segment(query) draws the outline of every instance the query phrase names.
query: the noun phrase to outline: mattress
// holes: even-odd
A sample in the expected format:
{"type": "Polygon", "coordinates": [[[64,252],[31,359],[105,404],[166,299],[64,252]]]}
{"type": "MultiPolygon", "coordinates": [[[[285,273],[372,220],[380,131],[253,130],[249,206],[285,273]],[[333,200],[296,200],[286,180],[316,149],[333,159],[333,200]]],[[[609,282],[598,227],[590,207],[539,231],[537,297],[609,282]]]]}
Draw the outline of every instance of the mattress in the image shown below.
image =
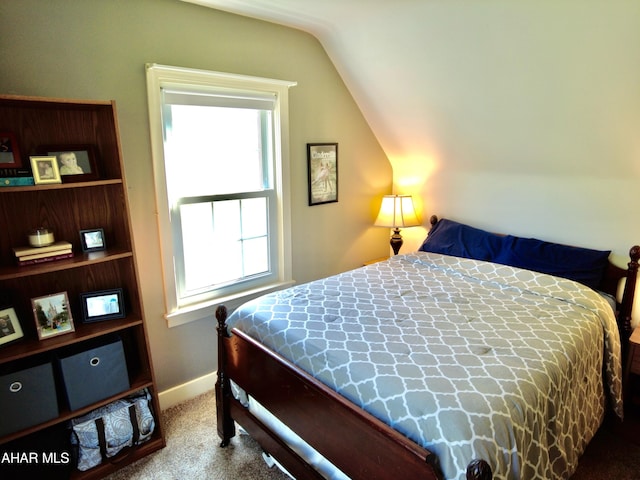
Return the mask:
{"type": "Polygon", "coordinates": [[[445,479],[464,479],[467,464],[473,457],[488,460],[497,479],[567,479],[575,470],[580,456],[602,421],[607,400],[618,415],[622,416],[620,339],[613,311],[604,296],[577,282],[504,265],[424,252],[416,252],[261,297],[244,305],[228,318],[228,327],[240,329],[294,363],[343,396],[438,456],[445,479]]]}

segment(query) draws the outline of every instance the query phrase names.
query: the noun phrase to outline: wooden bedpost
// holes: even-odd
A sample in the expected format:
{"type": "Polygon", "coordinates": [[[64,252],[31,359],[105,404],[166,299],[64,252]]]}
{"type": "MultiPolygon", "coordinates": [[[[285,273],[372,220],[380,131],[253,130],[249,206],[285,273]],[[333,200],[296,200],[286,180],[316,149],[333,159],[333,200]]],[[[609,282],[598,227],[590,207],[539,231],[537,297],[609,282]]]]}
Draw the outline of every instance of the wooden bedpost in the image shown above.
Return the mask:
{"type": "Polygon", "coordinates": [[[228,335],[226,326],[227,310],[223,304],[217,307],[215,314],[217,320],[218,358],[217,381],[215,387],[217,418],[217,428],[218,434],[221,439],[221,447],[225,447],[229,444],[232,437],[235,436],[235,424],[230,413],[230,404],[229,400],[232,395],[230,381],[226,374],[226,364],[225,339],[228,335]]]}
{"type": "Polygon", "coordinates": [[[631,335],[632,331],[631,326],[631,317],[636,284],[637,274],[639,266],[640,254],[640,246],[636,245],[629,250],[630,261],[627,266],[628,266],[624,291],[620,307],[618,321],[620,325],[621,334],[625,337],[622,339],[624,351],[628,339],[631,335]]]}

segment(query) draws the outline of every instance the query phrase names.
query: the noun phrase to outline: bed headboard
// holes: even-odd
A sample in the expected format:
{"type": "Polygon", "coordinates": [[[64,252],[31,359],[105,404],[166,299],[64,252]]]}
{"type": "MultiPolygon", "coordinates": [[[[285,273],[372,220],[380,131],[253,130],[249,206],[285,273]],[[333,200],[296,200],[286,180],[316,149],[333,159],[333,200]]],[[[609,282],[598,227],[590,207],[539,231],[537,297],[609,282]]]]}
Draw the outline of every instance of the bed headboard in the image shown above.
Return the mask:
{"type": "MultiPolygon", "coordinates": [[[[525,239],[507,235],[488,232],[466,225],[446,220],[448,227],[440,227],[435,237],[442,237],[429,243],[429,236],[421,248],[419,249],[490,261],[537,270],[535,266],[522,265],[523,258],[525,259],[530,250],[519,250],[520,258],[512,257],[516,263],[511,263],[511,256],[500,251],[513,248],[514,242],[534,242],[535,256],[546,249],[561,251],[562,255],[555,257],[546,265],[553,265],[552,270],[557,266],[557,258],[564,258],[565,249],[571,253],[565,257],[570,258],[569,275],[558,274],[579,281],[595,289],[606,293],[617,299],[621,280],[626,279],[621,300],[617,304],[617,320],[624,347],[632,331],[631,319],[640,254],[640,246],[633,246],[629,252],[630,259],[626,269],[614,265],[608,257],[610,252],[585,249],[532,239],[525,239]],[[590,272],[587,276],[588,281],[582,278],[584,274],[583,269],[590,272]],[[594,269],[583,268],[586,263],[589,267],[595,265],[594,269]],[[574,265],[577,273],[571,272],[574,265]],[[447,228],[446,233],[442,233],[443,228],[447,228]]],[[[433,229],[440,220],[434,215],[429,219],[433,229]]],[[[554,271],[546,271],[540,268],[540,272],[556,274],[554,271]]],[[[545,266],[544,261],[539,264],[545,266]]]]}
{"type": "Polygon", "coordinates": [[[631,322],[637,275],[640,257],[640,246],[636,245],[630,248],[629,254],[630,260],[627,265],[627,269],[620,268],[610,262],[603,277],[601,290],[612,295],[617,298],[618,287],[622,278],[626,279],[623,292],[622,298],[618,306],[617,319],[620,330],[622,340],[625,342],[622,346],[626,346],[626,342],[632,333],[631,322]]]}

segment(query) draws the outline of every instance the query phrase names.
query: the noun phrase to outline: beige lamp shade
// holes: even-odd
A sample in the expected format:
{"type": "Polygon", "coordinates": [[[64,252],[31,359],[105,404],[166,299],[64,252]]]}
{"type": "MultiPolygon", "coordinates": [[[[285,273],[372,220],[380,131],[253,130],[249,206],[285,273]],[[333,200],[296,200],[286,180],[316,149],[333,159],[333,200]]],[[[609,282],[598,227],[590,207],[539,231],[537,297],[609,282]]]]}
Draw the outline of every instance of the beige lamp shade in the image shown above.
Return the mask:
{"type": "Polygon", "coordinates": [[[402,228],[421,225],[415,212],[412,197],[409,195],[386,195],[383,198],[380,210],[374,225],[379,226],[393,228],[402,228]]]}

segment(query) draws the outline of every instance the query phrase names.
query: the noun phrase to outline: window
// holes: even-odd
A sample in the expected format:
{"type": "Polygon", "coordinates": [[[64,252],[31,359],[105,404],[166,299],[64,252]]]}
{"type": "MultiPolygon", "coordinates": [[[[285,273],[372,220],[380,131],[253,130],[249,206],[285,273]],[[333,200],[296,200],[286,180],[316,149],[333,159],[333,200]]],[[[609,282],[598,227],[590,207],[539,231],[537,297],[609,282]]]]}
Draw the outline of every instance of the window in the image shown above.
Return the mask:
{"type": "Polygon", "coordinates": [[[253,296],[291,283],[287,132],[288,88],[296,84],[290,82],[155,65],[147,65],[147,77],[156,196],[164,277],[167,317],[170,326],[209,316],[218,303],[237,304],[253,296]]]}

